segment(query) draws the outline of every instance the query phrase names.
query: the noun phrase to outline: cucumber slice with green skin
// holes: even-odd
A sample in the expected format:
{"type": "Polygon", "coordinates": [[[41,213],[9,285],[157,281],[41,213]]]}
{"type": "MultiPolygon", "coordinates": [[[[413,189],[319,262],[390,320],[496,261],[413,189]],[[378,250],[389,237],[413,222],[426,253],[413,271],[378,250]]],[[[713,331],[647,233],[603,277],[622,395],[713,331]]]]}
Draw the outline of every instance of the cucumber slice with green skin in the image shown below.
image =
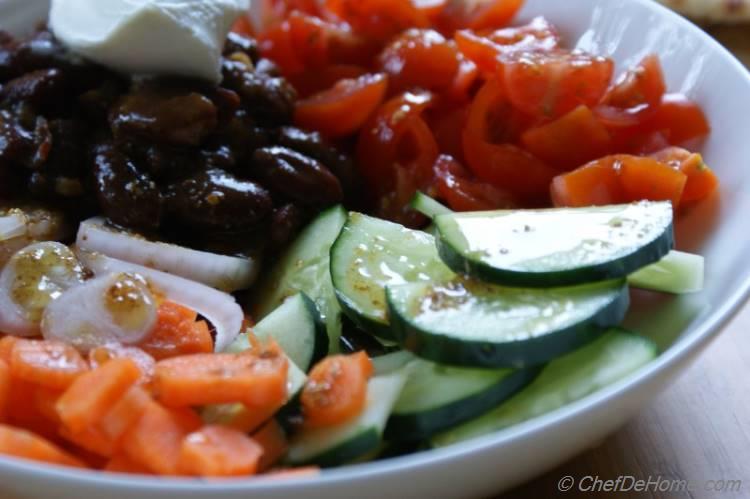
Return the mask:
{"type": "Polygon", "coordinates": [[[387,287],[386,293],[394,334],[403,346],[420,357],[442,364],[471,367],[506,367],[519,368],[541,364],[580,347],[597,337],[603,330],[621,324],[629,304],[628,288],[624,279],[571,287],[545,289],[527,288],[508,288],[457,278],[443,283],[413,283],[387,287]]]}
{"type": "Polygon", "coordinates": [[[628,282],[633,287],[674,294],[685,294],[698,292],[702,290],[704,285],[704,258],[698,255],[676,251],[671,251],[668,255],[658,262],[643,268],[628,276],[628,282]]]}
{"type": "Polygon", "coordinates": [[[408,364],[417,359],[412,353],[404,350],[400,350],[398,351],[371,358],[375,376],[389,374],[401,370],[408,364]]]}
{"type": "Polygon", "coordinates": [[[331,249],[331,277],[340,305],[349,318],[364,330],[387,339],[392,339],[387,313],[384,286],[419,281],[429,281],[454,275],[439,259],[433,237],[423,232],[408,229],[400,225],[358,213],[351,213],[340,235],[331,249]]]}
{"type": "Polygon", "coordinates": [[[495,409],[473,420],[430,438],[430,444],[434,447],[441,447],[489,434],[542,415],[583,398],[630,375],[658,356],[657,346],[646,338],[618,329],[613,329],[585,347],[549,363],[538,377],[529,386],[495,409]]]}
{"type": "Polygon", "coordinates": [[[327,355],[329,348],[329,338],[317,307],[313,301],[303,293],[299,293],[291,297],[252,328],[254,334],[260,339],[273,338],[293,362],[301,369],[307,372],[319,360],[327,355]]]}
{"type": "Polygon", "coordinates": [[[357,418],[338,426],[304,431],[292,439],[285,461],[291,465],[313,464],[324,467],[335,466],[353,461],[378,450],[381,444],[383,432],[389,415],[406,381],[406,373],[401,372],[372,378],[368,383],[366,407],[357,418]]]}
{"type": "Polygon", "coordinates": [[[440,215],[434,219],[439,232],[438,244],[441,258],[456,272],[468,274],[484,281],[508,286],[531,287],[547,287],[564,286],[624,277],[637,270],[661,259],[673,248],[673,212],[670,202],[644,202],[634,204],[584,208],[568,208],[533,210],[510,210],[440,215]]]}
{"type": "Polygon", "coordinates": [[[341,311],[335,296],[330,277],[329,256],[331,246],[338,236],[347,218],[347,212],[340,206],[335,206],[322,213],[306,227],[257,286],[257,290],[252,300],[251,313],[257,319],[262,319],[278,307],[290,296],[303,292],[315,302],[321,314],[329,336],[329,348],[336,351],[341,331],[341,311]]]}
{"type": "Polygon", "coordinates": [[[385,433],[386,438],[390,440],[423,440],[436,433],[476,417],[490,410],[523,388],[539,374],[541,368],[535,367],[518,370],[462,368],[441,365],[415,358],[408,366],[409,377],[388,421],[385,433]]]}
{"type": "Polygon", "coordinates": [[[453,213],[453,211],[436,200],[425,194],[419,191],[415,195],[410,203],[411,208],[431,219],[441,215],[453,213]]]}

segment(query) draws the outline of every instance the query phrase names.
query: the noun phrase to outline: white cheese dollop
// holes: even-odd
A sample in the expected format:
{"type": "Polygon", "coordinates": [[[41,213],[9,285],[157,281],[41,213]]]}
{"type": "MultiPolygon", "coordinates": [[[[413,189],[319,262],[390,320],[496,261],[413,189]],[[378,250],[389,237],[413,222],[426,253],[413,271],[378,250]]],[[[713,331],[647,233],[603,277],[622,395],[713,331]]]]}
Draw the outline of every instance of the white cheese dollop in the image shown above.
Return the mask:
{"type": "Polygon", "coordinates": [[[226,37],[234,21],[248,10],[250,0],[52,0],[49,21],[52,31],[69,49],[91,60],[120,72],[131,74],[163,74],[195,77],[217,83],[221,80],[221,55],[226,37]]]}

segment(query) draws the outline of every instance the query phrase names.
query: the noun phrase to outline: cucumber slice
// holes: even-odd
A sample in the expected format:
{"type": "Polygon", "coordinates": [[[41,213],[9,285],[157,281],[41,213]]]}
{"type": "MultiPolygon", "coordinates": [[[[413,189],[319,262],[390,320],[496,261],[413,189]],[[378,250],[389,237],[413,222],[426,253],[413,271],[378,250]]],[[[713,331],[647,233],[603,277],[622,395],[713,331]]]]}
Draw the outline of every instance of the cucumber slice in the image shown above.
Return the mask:
{"type": "Polygon", "coordinates": [[[402,350],[371,358],[375,376],[390,374],[404,368],[408,364],[417,358],[410,352],[402,350]]]}
{"type": "Polygon", "coordinates": [[[291,440],[286,459],[288,464],[295,465],[314,464],[325,467],[340,465],[360,458],[378,450],[381,444],[383,432],[389,415],[406,381],[406,373],[400,372],[384,376],[374,377],[368,382],[367,397],[367,404],[363,412],[356,419],[339,426],[304,431],[291,440]]]}
{"type": "Polygon", "coordinates": [[[325,327],[321,320],[319,312],[314,302],[303,293],[298,293],[288,299],[279,307],[253,327],[253,333],[260,339],[273,338],[296,365],[304,371],[308,371],[314,363],[326,356],[329,348],[328,344],[329,340],[325,327]]]}
{"type": "Polygon", "coordinates": [[[411,208],[431,219],[433,219],[439,215],[454,213],[451,209],[443,205],[436,200],[419,191],[415,195],[410,203],[411,208]]]}
{"type": "Polygon", "coordinates": [[[485,281],[503,285],[526,287],[549,287],[579,284],[623,277],[664,257],[673,247],[673,214],[670,202],[643,202],[633,204],[599,207],[532,210],[511,210],[441,215],[434,220],[439,232],[439,254],[453,270],[471,275],[485,281]]]}
{"type": "Polygon", "coordinates": [[[631,286],[639,288],[668,293],[679,294],[685,294],[698,292],[702,290],[704,285],[704,258],[698,255],[676,251],[671,251],[668,255],[658,262],[643,268],[628,276],[628,281],[631,286]]]}
{"type": "Polygon", "coordinates": [[[471,367],[512,367],[519,368],[543,363],[577,348],[592,340],[606,328],[618,325],[623,319],[629,304],[628,288],[624,279],[571,287],[544,289],[508,288],[457,278],[443,283],[412,283],[387,287],[386,293],[394,335],[404,347],[423,358],[444,364],[471,367]]]}
{"type": "Polygon", "coordinates": [[[493,408],[531,382],[540,373],[540,368],[528,368],[519,370],[460,368],[441,365],[415,358],[408,366],[409,377],[388,421],[385,433],[386,438],[392,440],[422,440],[436,433],[478,416],[493,408]]]}
{"type": "Polygon", "coordinates": [[[495,409],[474,420],[435,436],[430,441],[433,447],[442,447],[458,442],[486,435],[553,411],[567,404],[574,402],[626,377],[654,359],[658,353],[656,345],[646,338],[618,329],[613,329],[592,343],[547,365],[537,379],[515,396],[495,409]]]}
{"type": "Polygon", "coordinates": [[[384,290],[386,285],[432,280],[452,276],[452,272],[438,259],[434,238],[424,232],[411,230],[400,225],[357,213],[352,213],[331,250],[331,275],[336,294],[344,312],[361,328],[386,339],[391,338],[384,290]]]}
{"type": "Polygon", "coordinates": [[[301,291],[307,294],[317,305],[327,329],[329,340],[329,347],[333,350],[337,349],[341,330],[341,318],[340,309],[334,293],[330,277],[329,259],[330,247],[338,236],[346,220],[346,211],[339,205],[320,214],[312,223],[307,226],[258,285],[252,300],[251,313],[257,319],[262,319],[278,307],[289,297],[301,291]]]}

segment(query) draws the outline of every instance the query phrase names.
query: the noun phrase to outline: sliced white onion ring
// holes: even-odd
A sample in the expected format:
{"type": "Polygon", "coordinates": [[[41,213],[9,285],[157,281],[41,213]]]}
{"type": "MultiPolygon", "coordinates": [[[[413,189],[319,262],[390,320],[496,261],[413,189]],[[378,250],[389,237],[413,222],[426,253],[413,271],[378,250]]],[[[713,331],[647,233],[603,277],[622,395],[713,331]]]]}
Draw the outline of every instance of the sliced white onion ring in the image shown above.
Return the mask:
{"type": "Polygon", "coordinates": [[[76,245],[83,250],[97,252],[122,260],[134,263],[203,283],[209,286],[229,292],[250,288],[256,277],[258,272],[257,262],[250,258],[242,258],[199,251],[168,243],[150,241],[136,234],[126,232],[107,226],[103,218],[93,218],[81,223],[78,233],[76,245]]]}
{"type": "Polygon", "coordinates": [[[97,275],[104,275],[112,273],[135,273],[143,276],[157,291],[162,293],[170,300],[194,310],[210,321],[216,329],[215,350],[222,351],[231,344],[241,331],[244,315],[242,309],[231,295],[217,290],[201,283],[132,263],[120,260],[97,253],[82,251],[78,253],[82,262],[97,275]]]}
{"type": "Polygon", "coordinates": [[[27,232],[27,217],[19,210],[14,210],[4,215],[0,215],[0,243],[4,241],[25,235],[27,232]]]}
{"type": "Polygon", "coordinates": [[[65,290],[81,284],[84,280],[84,272],[75,254],[65,245],[55,242],[42,242],[27,246],[13,255],[0,273],[0,331],[17,336],[34,336],[39,334],[39,326],[44,309],[63,294],[65,290]]]}
{"type": "Polygon", "coordinates": [[[157,318],[157,304],[145,278],[137,274],[123,273],[114,273],[98,277],[65,292],[56,300],[50,303],[45,309],[40,328],[45,339],[63,341],[86,353],[96,347],[111,344],[133,345],[145,338],[154,328],[157,318]]]}

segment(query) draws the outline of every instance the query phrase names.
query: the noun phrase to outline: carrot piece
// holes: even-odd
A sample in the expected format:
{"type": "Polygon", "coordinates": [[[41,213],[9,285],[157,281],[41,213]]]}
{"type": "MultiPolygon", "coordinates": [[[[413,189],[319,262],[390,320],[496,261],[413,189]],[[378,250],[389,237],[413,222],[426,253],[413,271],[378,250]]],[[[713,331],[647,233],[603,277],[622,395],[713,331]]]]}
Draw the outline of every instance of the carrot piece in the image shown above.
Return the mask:
{"type": "Polygon", "coordinates": [[[331,356],[324,359],[313,368],[301,395],[301,402],[305,425],[310,428],[315,428],[336,425],[354,418],[364,409],[366,401],[367,383],[373,371],[373,367],[369,357],[361,351],[355,354],[331,356]]]}
{"type": "Polygon", "coordinates": [[[152,472],[163,475],[179,475],[179,466],[178,468],[181,447],[183,438],[189,433],[174,414],[156,402],[152,402],[148,406],[139,420],[124,436],[122,440],[122,449],[128,458],[152,472]]]}
{"type": "Polygon", "coordinates": [[[152,381],[156,360],[152,356],[140,348],[134,347],[128,347],[113,344],[92,349],[89,353],[88,358],[91,368],[95,369],[112,359],[124,358],[128,358],[132,360],[137,364],[141,371],[141,377],[138,383],[143,385],[147,385],[152,381]]]}
{"type": "Polygon", "coordinates": [[[682,172],[673,168],[666,164],[647,157],[619,155],[617,159],[620,181],[627,201],[649,200],[654,201],[670,200],[673,206],[677,210],[687,181],[687,176],[682,172]]]}
{"type": "Polygon", "coordinates": [[[79,376],[89,369],[88,365],[75,348],[64,343],[56,341],[16,341],[12,348],[10,365],[12,376],[42,386],[53,389],[65,389],[79,376]]]}
{"type": "Polygon", "coordinates": [[[287,400],[286,385],[287,359],[277,347],[263,353],[248,352],[240,354],[199,354],[172,358],[157,363],[153,386],[157,398],[166,405],[174,407],[194,406],[240,402],[252,407],[265,406],[280,407],[287,400]]]}
{"type": "Polygon", "coordinates": [[[4,454],[16,457],[54,464],[76,467],[85,467],[83,463],[73,456],[61,449],[51,442],[26,430],[5,425],[0,425],[0,454],[4,454]]]}
{"type": "Polygon", "coordinates": [[[137,474],[144,474],[148,475],[153,474],[148,468],[134,461],[124,454],[116,454],[110,458],[104,466],[103,471],[118,473],[137,474]]]}
{"type": "Polygon", "coordinates": [[[263,453],[259,465],[259,470],[263,471],[269,469],[285,455],[288,449],[288,443],[285,431],[277,421],[272,419],[270,420],[251,436],[262,447],[263,453]]]}
{"type": "Polygon", "coordinates": [[[251,475],[256,473],[261,456],[263,452],[263,448],[251,438],[236,430],[218,425],[208,425],[196,432],[190,433],[183,439],[180,452],[179,465],[180,469],[184,474],[208,477],[221,477],[251,475]]]}
{"type": "Polygon", "coordinates": [[[3,337],[0,340],[0,359],[4,360],[10,366],[11,359],[11,355],[13,348],[17,342],[22,341],[27,341],[20,338],[13,336],[8,335],[3,337]]]}
{"type": "Polygon", "coordinates": [[[159,306],[157,322],[154,329],[138,346],[157,360],[183,355],[201,353],[209,353],[213,351],[213,341],[207,323],[203,321],[196,321],[197,313],[174,302],[166,301],[159,306]]]}
{"type": "Polygon", "coordinates": [[[108,438],[114,441],[118,441],[140,418],[152,400],[149,394],[141,387],[136,385],[130,388],[111,408],[102,418],[99,425],[103,434],[108,438]]]}
{"type": "MultiPolygon", "coordinates": [[[[8,422],[14,425],[26,427],[38,431],[40,427],[48,426],[49,423],[37,410],[35,399],[35,394],[36,386],[26,381],[11,377],[7,405],[7,414],[8,422]]],[[[44,433],[45,438],[49,436],[48,433],[44,433]]]]}
{"type": "Polygon", "coordinates": [[[78,431],[71,431],[68,427],[62,426],[59,431],[61,437],[85,450],[98,456],[106,457],[110,457],[116,453],[119,449],[118,443],[113,439],[104,434],[99,426],[91,426],[78,431]]]}
{"type": "Polygon", "coordinates": [[[185,407],[174,408],[166,407],[167,411],[171,414],[174,419],[186,433],[188,433],[196,431],[204,425],[203,421],[199,415],[193,409],[185,407]]]}
{"type": "Polygon", "coordinates": [[[7,410],[11,386],[11,379],[9,365],[0,357],[0,422],[5,421],[7,416],[7,410]]]}
{"type": "Polygon", "coordinates": [[[545,125],[531,129],[523,133],[521,140],[525,148],[535,156],[549,164],[558,168],[565,169],[575,168],[608,153],[611,146],[611,139],[607,130],[596,118],[591,110],[585,106],[580,106],[558,119],[545,125]],[[580,139],[585,136],[585,140],[580,139]]]}
{"type": "Polygon", "coordinates": [[[34,388],[34,405],[38,414],[50,422],[54,423],[56,425],[60,425],[60,419],[56,409],[56,404],[63,391],[41,386],[34,388]]]}
{"type": "Polygon", "coordinates": [[[63,424],[67,426],[72,433],[77,433],[97,423],[118,399],[139,379],[141,372],[135,362],[129,359],[114,359],[97,368],[78,377],[60,398],[57,404],[57,409],[63,424]]]}
{"type": "Polygon", "coordinates": [[[614,163],[611,159],[604,159],[590,163],[574,171],[554,178],[551,187],[551,196],[555,206],[564,207],[579,207],[614,204],[623,202],[624,196],[618,173],[613,167],[614,163]]]}
{"type": "Polygon", "coordinates": [[[227,404],[223,405],[215,406],[215,412],[211,422],[235,429],[244,433],[250,433],[258,429],[262,424],[270,419],[277,412],[278,408],[274,406],[260,407],[248,407],[242,404],[227,404]]]}

